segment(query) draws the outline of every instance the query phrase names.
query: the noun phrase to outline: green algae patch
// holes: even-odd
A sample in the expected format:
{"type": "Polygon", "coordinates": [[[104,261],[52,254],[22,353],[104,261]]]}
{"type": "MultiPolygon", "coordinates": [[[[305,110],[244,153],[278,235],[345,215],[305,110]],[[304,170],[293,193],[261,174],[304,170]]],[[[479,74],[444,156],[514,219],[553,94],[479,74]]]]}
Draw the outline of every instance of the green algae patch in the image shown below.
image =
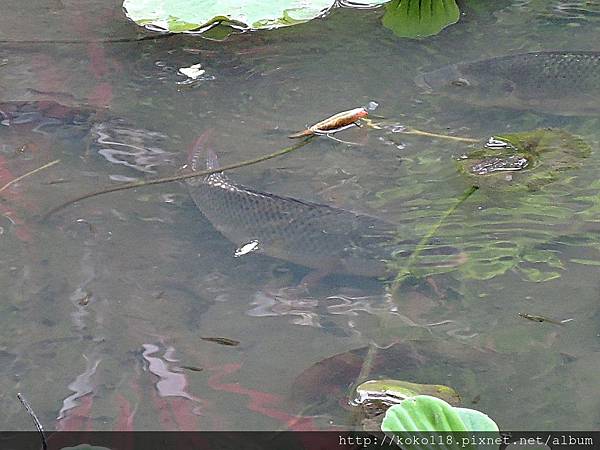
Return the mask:
{"type": "Polygon", "coordinates": [[[431,153],[425,153],[421,159],[407,162],[404,170],[412,176],[403,176],[396,187],[389,187],[374,196],[376,207],[385,207],[389,204],[402,204],[401,226],[388,266],[395,287],[404,280],[444,273],[459,281],[486,280],[511,272],[523,280],[537,283],[551,281],[560,277],[571,260],[567,255],[573,247],[585,248],[588,255],[585,262],[588,266],[600,260],[600,244],[586,228],[595,227],[600,211],[600,183],[595,180],[593,168],[599,163],[591,156],[592,149],[586,141],[562,129],[537,129],[532,131],[494,136],[484,145],[455,159],[454,164],[443,164],[443,159],[434,163],[428,162],[431,153]],[[478,191],[451,213],[447,214],[460,199],[460,189],[468,185],[479,186],[478,191]],[[425,180],[434,179],[445,180],[450,189],[430,193],[425,190],[425,180]],[[416,251],[419,242],[418,255],[407,262],[416,251]]]}
{"type": "Polygon", "coordinates": [[[487,142],[483,148],[462,156],[457,160],[458,170],[475,184],[483,188],[498,189],[526,189],[532,191],[541,189],[546,185],[557,181],[564,177],[563,172],[579,168],[583,165],[583,160],[591,155],[591,147],[581,138],[559,129],[539,129],[532,131],[494,136],[487,142]]]}

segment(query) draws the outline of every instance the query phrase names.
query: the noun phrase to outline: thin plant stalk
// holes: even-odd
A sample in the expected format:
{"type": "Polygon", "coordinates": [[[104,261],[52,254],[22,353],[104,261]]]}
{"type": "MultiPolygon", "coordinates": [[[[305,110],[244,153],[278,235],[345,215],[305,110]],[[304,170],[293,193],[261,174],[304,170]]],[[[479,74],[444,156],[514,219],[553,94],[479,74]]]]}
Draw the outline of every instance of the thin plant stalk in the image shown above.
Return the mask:
{"type": "Polygon", "coordinates": [[[122,184],[97,191],[91,192],[72,199],[57,206],[49,211],[43,216],[42,220],[46,220],[52,215],[70,205],[86,199],[105,194],[124,190],[177,181],[203,176],[252,165],[279,157],[292,152],[302,147],[308,143],[312,137],[309,137],[296,144],[284,148],[273,153],[267,154],[251,160],[248,160],[214,169],[199,171],[191,173],[148,180],[122,184]]]}
{"type": "Polygon", "coordinates": [[[391,286],[392,295],[395,295],[397,291],[410,272],[410,270],[416,260],[428,244],[428,243],[444,223],[448,217],[454,213],[459,206],[463,203],[474,193],[480,188],[474,185],[467,189],[459,198],[456,203],[449,208],[431,228],[427,234],[420,240],[416,247],[414,252],[408,257],[405,265],[397,274],[391,286]]]}
{"type": "Polygon", "coordinates": [[[32,175],[40,171],[50,167],[60,162],[59,158],[38,168],[24,174],[12,180],[1,187],[0,188],[0,193],[7,189],[12,185],[31,175],[32,175]]]}

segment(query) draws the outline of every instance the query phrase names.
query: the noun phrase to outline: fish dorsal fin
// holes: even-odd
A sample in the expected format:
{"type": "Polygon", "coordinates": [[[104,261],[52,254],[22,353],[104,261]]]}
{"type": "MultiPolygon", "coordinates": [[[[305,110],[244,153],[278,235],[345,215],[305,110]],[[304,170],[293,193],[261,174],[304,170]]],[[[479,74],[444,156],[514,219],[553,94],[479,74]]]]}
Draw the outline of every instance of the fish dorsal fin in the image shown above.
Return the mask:
{"type": "MultiPolygon", "coordinates": [[[[220,166],[217,155],[210,147],[206,151],[206,169],[209,170],[218,169],[220,166]]],[[[201,159],[203,151],[196,151],[191,157],[189,163],[192,171],[198,171],[202,170],[202,161],[201,159]]]]}
{"type": "Polygon", "coordinates": [[[206,168],[209,170],[218,169],[220,166],[217,155],[210,147],[207,151],[206,164],[206,168]]]}
{"type": "Polygon", "coordinates": [[[188,164],[192,171],[197,171],[202,170],[203,164],[202,157],[204,154],[204,148],[207,147],[213,133],[212,129],[207,129],[196,139],[191,148],[188,154],[188,164]]]}
{"type": "MultiPolygon", "coordinates": [[[[208,129],[199,136],[194,143],[188,155],[188,162],[190,169],[194,172],[202,171],[204,168],[204,157],[206,162],[206,169],[211,170],[220,168],[217,155],[209,146],[209,141],[213,133],[212,129],[208,129]]],[[[221,171],[207,176],[203,180],[203,182],[217,186],[228,187],[233,185],[221,171]]],[[[188,183],[195,185],[201,182],[201,180],[188,180],[188,183]]]]}
{"type": "MultiPolygon", "coordinates": [[[[233,185],[227,176],[222,172],[217,172],[207,176],[204,181],[210,184],[223,187],[233,187],[233,185]]],[[[217,154],[209,147],[206,152],[206,170],[212,170],[220,168],[217,154]]]]}

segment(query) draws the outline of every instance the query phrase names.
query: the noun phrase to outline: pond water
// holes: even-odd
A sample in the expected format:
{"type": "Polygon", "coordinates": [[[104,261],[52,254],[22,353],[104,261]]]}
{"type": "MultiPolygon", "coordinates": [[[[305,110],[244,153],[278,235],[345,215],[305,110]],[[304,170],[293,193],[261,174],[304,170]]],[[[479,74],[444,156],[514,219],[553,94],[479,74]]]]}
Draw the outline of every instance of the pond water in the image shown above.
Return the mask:
{"type": "Polygon", "coordinates": [[[325,18],[285,29],[236,35],[221,43],[187,35],[151,38],[124,17],[118,1],[57,1],[49,2],[8,2],[0,22],[0,185],[56,159],[61,161],[0,192],[0,375],[0,428],[29,431],[31,423],[15,395],[23,392],[47,429],[142,430],[257,430],[350,428],[359,426],[347,404],[353,374],[358,375],[360,358],[333,357],[377,343],[380,356],[368,377],[447,385],[460,392],[464,405],[486,412],[504,429],[599,429],[600,421],[597,375],[600,371],[600,264],[598,190],[600,115],[562,115],[466,102],[427,93],[414,82],[417,76],[449,64],[540,50],[596,50],[600,37],[598,1],[463,1],[461,21],[434,37],[418,40],[401,39],[381,25],[382,10],[336,9],[325,18]],[[329,276],[304,289],[297,287],[309,269],[256,253],[233,257],[238,246],[224,238],[197,209],[182,182],[113,193],[76,203],[41,221],[42,213],[71,198],[116,183],[179,173],[196,138],[211,129],[210,144],[224,165],[253,158],[290,145],[287,135],[330,115],[376,101],[382,129],[360,127],[336,135],[342,142],[320,136],[292,154],[230,173],[231,178],[255,189],[374,215],[400,224],[407,240],[422,238],[471,185],[454,161],[476,147],[465,142],[401,133],[402,127],[486,140],[491,136],[548,127],[561,128],[586,140],[593,152],[579,168],[562,172],[560,180],[536,190],[481,189],[466,200],[441,225],[438,238],[465,250],[466,268],[406,281],[391,295],[385,281],[353,276],[329,276]],[[177,70],[200,63],[206,72],[191,84],[177,70]],[[519,312],[570,321],[560,325],[525,320],[519,312]],[[240,345],[221,345],[202,337],[226,337],[240,345]]]}

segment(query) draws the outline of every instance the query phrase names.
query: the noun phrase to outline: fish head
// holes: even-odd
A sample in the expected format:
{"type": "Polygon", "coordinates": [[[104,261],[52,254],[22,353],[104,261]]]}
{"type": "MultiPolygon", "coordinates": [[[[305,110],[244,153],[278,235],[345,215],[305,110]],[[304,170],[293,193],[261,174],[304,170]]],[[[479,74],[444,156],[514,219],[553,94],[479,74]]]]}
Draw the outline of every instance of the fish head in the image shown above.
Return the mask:
{"type": "Polygon", "coordinates": [[[361,107],[356,109],[356,115],[357,119],[363,118],[367,116],[368,116],[369,113],[367,109],[363,107],[361,107]]]}
{"type": "Polygon", "coordinates": [[[509,103],[511,97],[515,89],[515,85],[507,75],[507,71],[475,63],[462,63],[449,65],[433,71],[421,74],[414,79],[415,83],[427,93],[442,95],[468,103],[487,106],[509,103]]]}

